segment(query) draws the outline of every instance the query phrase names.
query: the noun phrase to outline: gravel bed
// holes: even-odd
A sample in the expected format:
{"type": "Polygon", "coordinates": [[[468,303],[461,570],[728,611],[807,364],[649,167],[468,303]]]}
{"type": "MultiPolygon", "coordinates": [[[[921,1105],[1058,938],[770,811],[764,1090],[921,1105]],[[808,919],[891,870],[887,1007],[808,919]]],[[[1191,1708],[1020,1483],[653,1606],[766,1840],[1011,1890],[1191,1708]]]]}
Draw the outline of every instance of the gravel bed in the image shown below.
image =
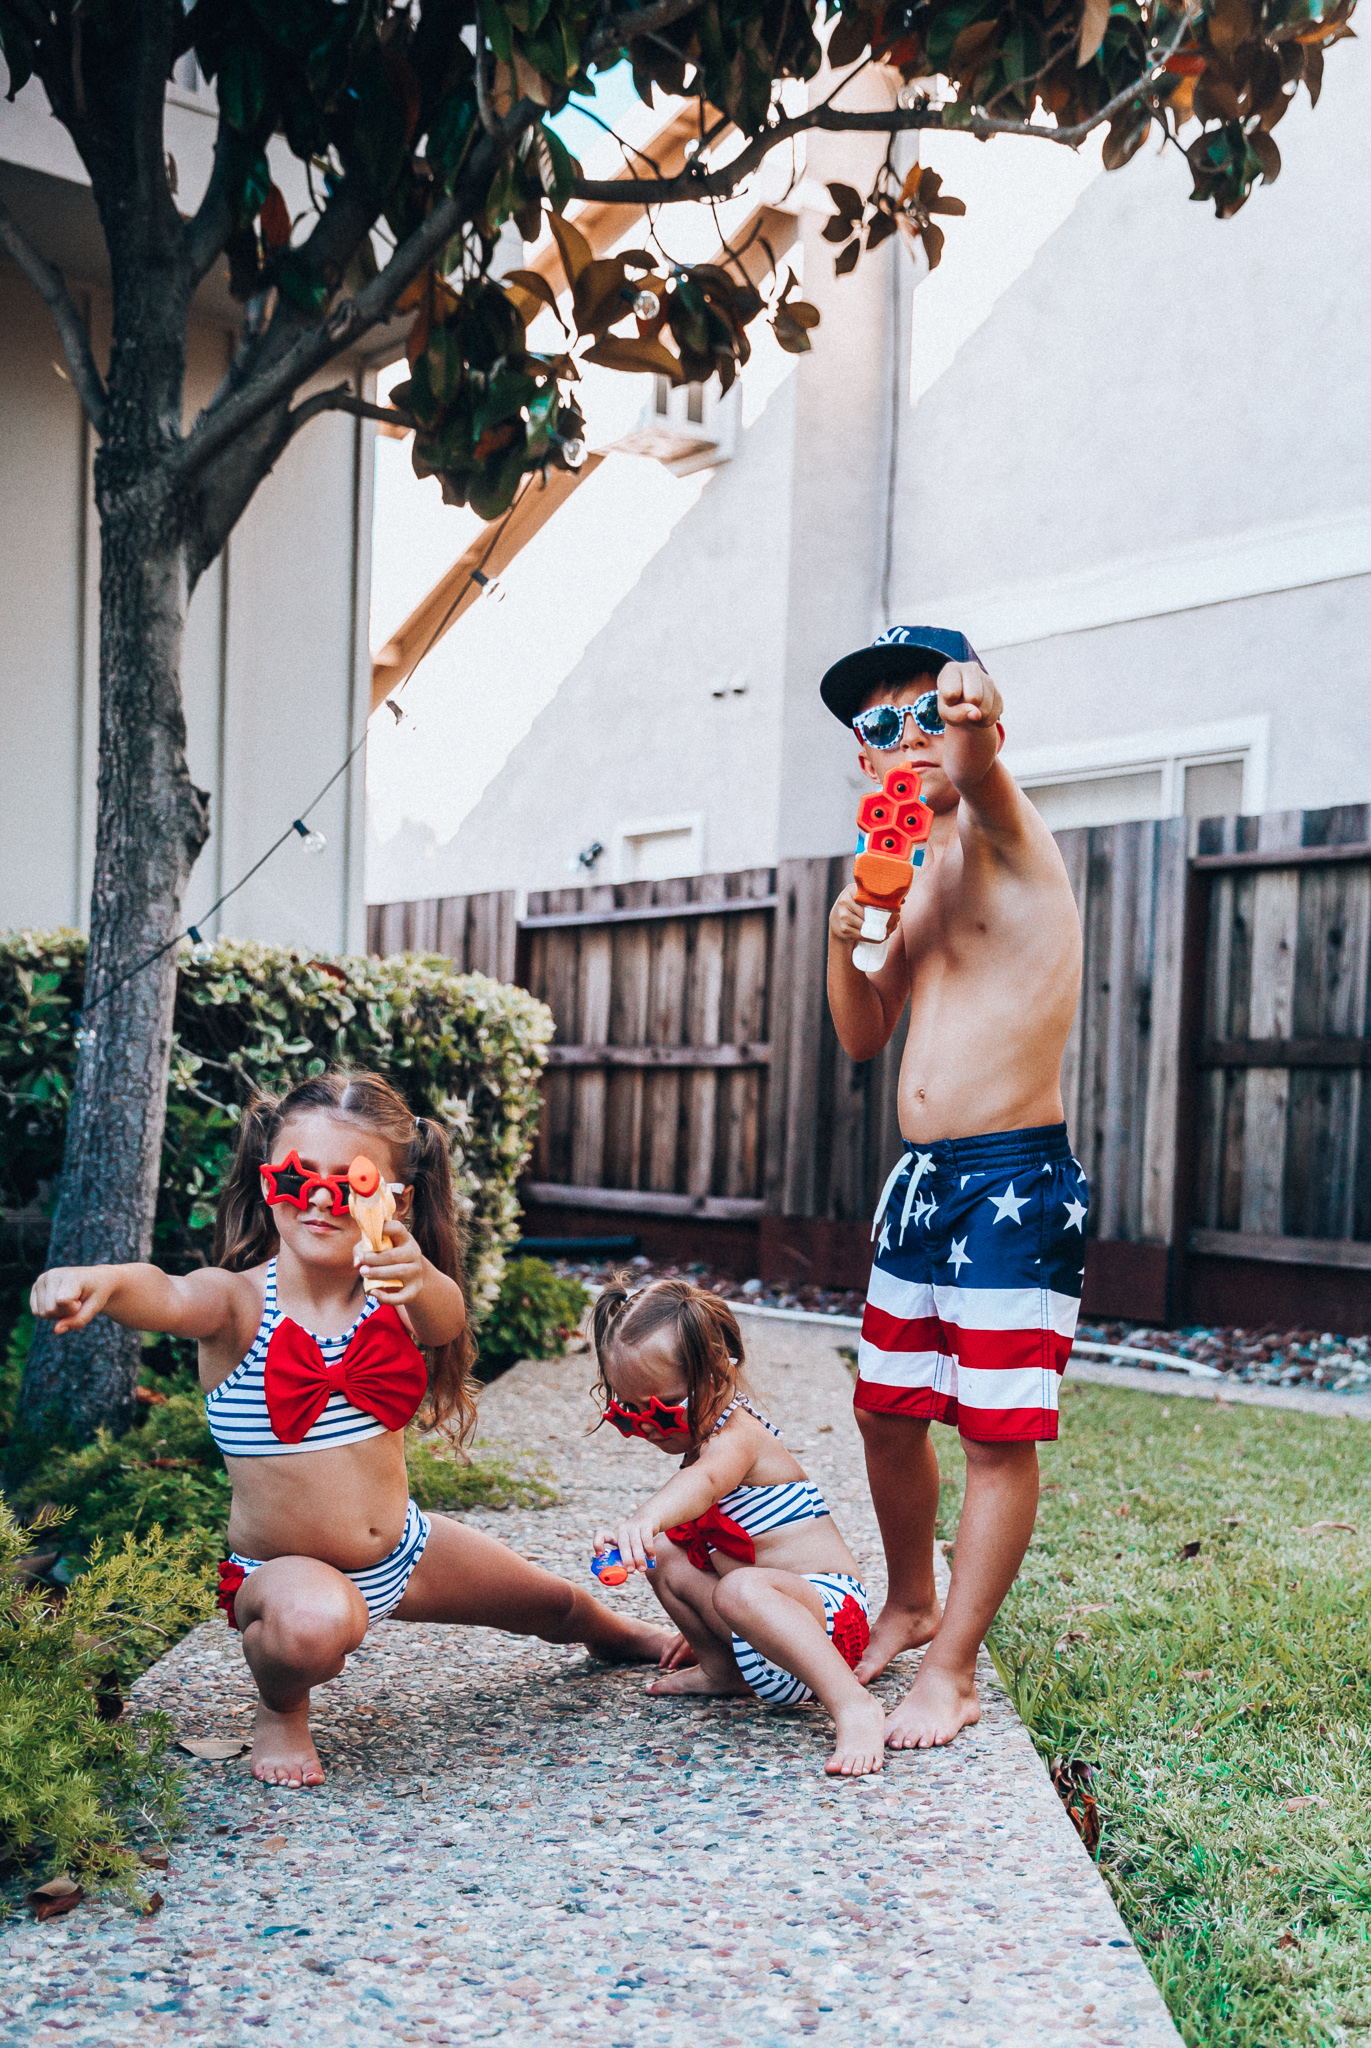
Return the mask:
{"type": "MultiPolygon", "coordinates": [[[[152,1920],[100,1899],[44,1926],[16,1920],[0,1931],[0,2040],[29,2044],[324,2044],[568,2042],[615,2048],[760,2048],[812,2038],[822,2043],[919,2042],[946,2048],[1175,2048],[1179,2037],[1012,1709],[983,1657],[984,1719],[947,1751],[893,1754],[882,1776],[837,1783],[822,1776],[829,1724],[818,1707],[778,1711],[750,1701],[655,1702],[644,1697],[645,1672],[599,1667],[584,1655],[499,1632],[378,1624],[341,1678],[315,1693],[315,1728],[328,1783],[296,1794],[257,1785],[242,1762],[186,1762],[187,1825],[157,1883],[167,1902],[152,1920]]],[[[543,1454],[563,1489],[558,1506],[472,1515],[519,1551],[581,1577],[594,1523],[642,1498],[664,1470],[660,1454],[590,1429],[587,1357],[517,1367],[483,1394],[483,1436],[543,1454]]],[[[815,1326],[763,1325],[750,1340],[755,1390],[824,1489],[879,1598],[879,1549],[844,1368],[829,1335],[815,1326]]],[[[217,1620],[196,1630],[138,1682],[134,1703],[167,1711],[180,1734],[226,1735],[246,1729],[253,1692],[235,1640],[217,1620]]],[[[917,1660],[903,1658],[878,1688],[890,1703],[905,1689],[917,1660]]],[[[613,1595],[655,1612],[647,1587],[613,1595]]]]}
{"type": "MultiPolygon", "coordinates": [[[[1300,1329],[1189,1326],[1174,1330],[1123,1320],[1081,1322],[1078,1333],[1082,1339],[1180,1355],[1205,1363],[1244,1383],[1340,1392],[1371,1392],[1371,1339],[1300,1329]]],[[[657,1263],[638,1257],[624,1262],[640,1284],[657,1277],[684,1276],[728,1299],[739,1299],[763,1307],[806,1310],[813,1313],[861,1317],[865,1297],[860,1292],[810,1287],[789,1288],[754,1278],[742,1280],[701,1263],[680,1266],[657,1263]]],[[[611,1263],[555,1261],[557,1270],[590,1286],[602,1284],[614,1268],[611,1263]]]]}

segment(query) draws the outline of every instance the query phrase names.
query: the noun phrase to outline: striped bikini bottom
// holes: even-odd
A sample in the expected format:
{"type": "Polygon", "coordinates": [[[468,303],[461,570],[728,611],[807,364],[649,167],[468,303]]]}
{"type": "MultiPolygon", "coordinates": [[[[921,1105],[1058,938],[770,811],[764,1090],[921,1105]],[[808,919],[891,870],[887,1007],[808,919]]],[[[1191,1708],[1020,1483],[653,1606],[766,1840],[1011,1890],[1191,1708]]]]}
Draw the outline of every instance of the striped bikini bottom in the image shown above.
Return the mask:
{"type": "MultiPolygon", "coordinates": [[[[846,1573],[808,1573],[799,1575],[817,1590],[823,1602],[828,1635],[850,1668],[856,1667],[870,1640],[868,1595],[862,1582],[846,1573]]],[[[741,1676],[760,1699],[773,1705],[802,1704],[813,1696],[810,1688],[767,1658],[736,1633],[732,1637],[732,1648],[741,1676]]]]}
{"type": "MultiPolygon", "coordinates": [[[[419,1509],[411,1497],[401,1538],[395,1549],[373,1567],[342,1573],[355,1584],[365,1600],[371,1622],[389,1615],[403,1598],[409,1581],[424,1552],[431,1529],[431,1519],[419,1509]]],[[[220,1564],[218,1601],[232,1628],[237,1628],[235,1605],[237,1592],[246,1578],[265,1562],[233,1553],[220,1564]]]]}

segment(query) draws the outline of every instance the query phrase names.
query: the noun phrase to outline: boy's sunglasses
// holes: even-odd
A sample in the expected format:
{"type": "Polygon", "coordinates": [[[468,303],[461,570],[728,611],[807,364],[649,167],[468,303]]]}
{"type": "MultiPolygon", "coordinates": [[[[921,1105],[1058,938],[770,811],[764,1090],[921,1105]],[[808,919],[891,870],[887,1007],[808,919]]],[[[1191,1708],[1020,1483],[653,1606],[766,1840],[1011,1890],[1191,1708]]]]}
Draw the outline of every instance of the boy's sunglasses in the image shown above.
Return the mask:
{"type": "MultiPolygon", "coordinates": [[[[351,1185],[348,1175],[322,1174],[304,1169],[296,1151],[292,1150],[285,1161],[278,1165],[263,1161],[260,1169],[267,1183],[266,1202],[270,1205],[285,1203],[302,1210],[308,1205],[315,1190],[322,1187],[330,1192],[332,1199],[331,1213],[338,1218],[347,1214],[351,1185]]],[[[373,1193],[374,1187],[359,1192],[373,1193]]]]}
{"type": "Polygon", "coordinates": [[[852,726],[861,741],[878,751],[892,751],[902,745],[907,717],[912,717],[919,730],[927,736],[940,736],[945,730],[945,724],[939,714],[937,690],[928,690],[911,705],[882,704],[870,707],[853,717],[852,726]]]}
{"type": "Polygon", "coordinates": [[[625,1437],[642,1437],[650,1427],[664,1434],[684,1432],[689,1430],[688,1403],[667,1404],[654,1395],[643,1408],[620,1402],[612,1395],[607,1402],[603,1416],[625,1437]]]}

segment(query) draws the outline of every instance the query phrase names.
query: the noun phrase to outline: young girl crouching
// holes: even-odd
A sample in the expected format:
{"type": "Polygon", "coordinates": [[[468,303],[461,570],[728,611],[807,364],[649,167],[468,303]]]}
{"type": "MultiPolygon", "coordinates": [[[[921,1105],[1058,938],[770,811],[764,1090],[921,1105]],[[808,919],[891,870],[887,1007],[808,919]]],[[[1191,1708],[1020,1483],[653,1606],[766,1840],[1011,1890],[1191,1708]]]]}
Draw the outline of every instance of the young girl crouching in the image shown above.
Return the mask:
{"type": "Polygon", "coordinates": [[[597,1552],[616,1544],[625,1567],[649,1573],[654,1592],[697,1656],[698,1667],[670,1670],[647,1687],[652,1694],[747,1694],[788,1706],[818,1696],[836,1722],[836,1747],[825,1768],[831,1774],[858,1775],[883,1768],[885,1713],[852,1674],[869,1638],[867,1597],[855,1564],[819,1493],[742,1389],[744,1350],[735,1318],[723,1300],[683,1281],[662,1280],[633,1295],[616,1281],[597,1299],[591,1325],[607,1419],[625,1436],[637,1436],[668,1454],[684,1454],[680,1470],[618,1530],[596,1532],[597,1552]]]}
{"type": "Polygon", "coordinates": [[[310,1688],[337,1676],[374,1619],[460,1623],[584,1644],[601,1659],[654,1661],[670,1656],[676,1637],[621,1618],[585,1593],[459,1521],[425,1516],[408,1495],[403,1429],[414,1419],[464,1438],[475,1424],[470,1337],[446,1140],[433,1121],[415,1118],[397,1092],[378,1075],[337,1071],[303,1082],[282,1099],[260,1096],[242,1116],[235,1162],[218,1211],[213,1266],[178,1278],[145,1264],[50,1269],[32,1288],[32,1310],[66,1333],[103,1314],[126,1326],[197,1339],[209,1426],[232,1479],[233,1495],[220,1599],[259,1687],[251,1769],[259,1779],[289,1787],[324,1780],[307,1722],[310,1688]],[[383,1251],[372,1252],[349,1211],[350,1171],[374,1195],[369,1159],[396,1197],[383,1251]]]}

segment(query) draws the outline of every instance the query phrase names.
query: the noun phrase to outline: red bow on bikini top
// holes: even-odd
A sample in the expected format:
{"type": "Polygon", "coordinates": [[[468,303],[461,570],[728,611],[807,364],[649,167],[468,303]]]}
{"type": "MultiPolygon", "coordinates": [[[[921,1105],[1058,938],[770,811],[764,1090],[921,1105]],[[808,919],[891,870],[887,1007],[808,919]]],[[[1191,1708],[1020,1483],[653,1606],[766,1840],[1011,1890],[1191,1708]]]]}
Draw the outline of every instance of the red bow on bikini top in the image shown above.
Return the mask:
{"type": "Polygon", "coordinates": [[[699,1570],[710,1570],[710,1549],[716,1549],[748,1565],[755,1564],[755,1550],[752,1538],[738,1523],[721,1512],[717,1505],[711,1505],[702,1516],[664,1532],[669,1540],[685,1550],[690,1560],[699,1570]]]}
{"type": "Polygon", "coordinates": [[[264,1375],[265,1398],[272,1429],[279,1441],[292,1445],[303,1441],[324,1410],[331,1395],[338,1392],[355,1407],[375,1416],[388,1430],[400,1430],[412,1419],[427,1391],[428,1379],[425,1361],[393,1305],[381,1305],[359,1327],[336,1364],[328,1364],[315,1338],[290,1318],[282,1318],[269,1338],[264,1375]]]}

